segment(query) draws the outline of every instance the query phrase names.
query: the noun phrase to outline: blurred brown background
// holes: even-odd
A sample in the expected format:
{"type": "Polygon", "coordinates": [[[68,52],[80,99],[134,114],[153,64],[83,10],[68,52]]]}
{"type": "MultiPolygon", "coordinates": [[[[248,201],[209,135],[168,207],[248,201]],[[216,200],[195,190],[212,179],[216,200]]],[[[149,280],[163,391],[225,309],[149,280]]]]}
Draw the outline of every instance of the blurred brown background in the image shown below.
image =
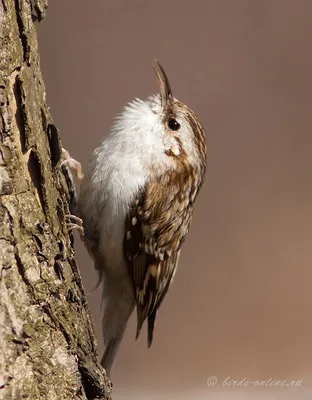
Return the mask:
{"type": "MultiPolygon", "coordinates": [[[[64,147],[86,167],[90,154],[110,128],[113,119],[126,103],[135,97],[144,98],[159,89],[149,61],[156,56],[165,67],[175,95],[195,110],[205,126],[209,145],[208,174],[198,201],[191,231],[183,250],[180,265],[174,284],[159,313],[153,347],[147,350],[145,328],[138,342],[134,342],[135,318],[131,320],[113,371],[115,399],[163,399],[172,397],[169,392],[175,393],[177,399],[244,398],[277,398],[289,399],[310,398],[309,382],[312,370],[312,118],[311,106],[312,92],[311,74],[312,0],[159,0],[155,1],[127,0],[50,0],[49,16],[38,26],[42,67],[47,90],[47,98],[55,123],[60,130],[64,147]],[[302,387],[296,390],[289,388],[255,390],[251,384],[244,389],[223,387],[222,382],[228,375],[237,380],[288,379],[303,379],[302,387]],[[220,381],[211,389],[205,381],[213,375],[220,381]]],[[[77,255],[86,290],[91,290],[97,280],[91,261],[78,238],[76,242],[77,255]]],[[[100,289],[88,297],[96,323],[100,349],[102,353],[100,295],[100,289]]]]}

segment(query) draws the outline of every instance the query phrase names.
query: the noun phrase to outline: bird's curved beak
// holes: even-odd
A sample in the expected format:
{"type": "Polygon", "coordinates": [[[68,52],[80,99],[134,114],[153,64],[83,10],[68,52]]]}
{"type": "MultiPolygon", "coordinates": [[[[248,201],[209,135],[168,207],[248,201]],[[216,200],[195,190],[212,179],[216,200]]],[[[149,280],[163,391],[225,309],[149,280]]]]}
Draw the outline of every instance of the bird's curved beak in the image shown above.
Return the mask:
{"type": "Polygon", "coordinates": [[[159,62],[155,59],[152,63],[152,65],[155,71],[158,81],[160,87],[161,103],[162,107],[165,108],[173,99],[171,88],[168,78],[163,68],[159,62]]]}

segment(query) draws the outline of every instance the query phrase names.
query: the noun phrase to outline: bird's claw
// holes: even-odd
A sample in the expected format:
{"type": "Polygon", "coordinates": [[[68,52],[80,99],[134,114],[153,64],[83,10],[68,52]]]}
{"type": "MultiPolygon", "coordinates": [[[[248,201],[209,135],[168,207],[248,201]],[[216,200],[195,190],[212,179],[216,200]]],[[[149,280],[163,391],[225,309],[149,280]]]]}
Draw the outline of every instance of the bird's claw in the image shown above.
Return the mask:
{"type": "Polygon", "coordinates": [[[85,235],[83,225],[83,220],[75,215],[67,214],[64,216],[71,222],[68,222],[66,223],[68,231],[70,231],[74,229],[78,229],[81,239],[82,240],[84,241],[85,239],[85,235]],[[76,222],[72,222],[73,219],[76,222]]]}

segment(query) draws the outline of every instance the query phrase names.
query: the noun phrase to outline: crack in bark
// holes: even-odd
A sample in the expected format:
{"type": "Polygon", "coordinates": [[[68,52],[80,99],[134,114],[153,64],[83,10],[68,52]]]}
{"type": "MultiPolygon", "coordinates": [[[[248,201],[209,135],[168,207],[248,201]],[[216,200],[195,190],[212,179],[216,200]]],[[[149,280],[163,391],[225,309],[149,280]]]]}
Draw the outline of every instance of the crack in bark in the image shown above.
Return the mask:
{"type": "Polygon", "coordinates": [[[46,207],[43,191],[42,182],[43,181],[41,168],[38,156],[34,150],[31,150],[28,161],[28,170],[33,184],[40,201],[41,206],[44,211],[46,207]]]}
{"type": "MultiPolygon", "coordinates": [[[[105,399],[107,394],[102,386],[98,376],[95,376],[95,371],[90,370],[90,365],[87,364],[83,358],[79,357],[78,360],[78,369],[81,375],[82,383],[85,392],[88,400],[105,399]]],[[[112,384],[110,388],[112,390],[112,384]]]]}
{"type": "Polygon", "coordinates": [[[24,25],[22,17],[21,0],[14,0],[15,2],[17,21],[19,32],[19,36],[21,41],[23,52],[23,62],[25,62],[29,67],[30,63],[29,57],[30,53],[30,47],[28,43],[28,39],[26,34],[25,32],[24,25]]]}
{"type": "Polygon", "coordinates": [[[27,115],[25,111],[25,105],[23,99],[22,86],[22,82],[19,77],[20,76],[16,75],[15,80],[15,82],[13,86],[13,91],[15,99],[16,105],[15,119],[20,135],[20,140],[22,152],[25,153],[27,149],[26,127],[28,126],[27,115]]]}
{"type": "Polygon", "coordinates": [[[47,134],[51,155],[52,165],[54,169],[59,162],[61,157],[61,146],[60,141],[59,132],[55,125],[50,123],[47,126],[47,122],[45,116],[42,109],[41,110],[41,116],[43,129],[47,134]]]}
{"type": "Polygon", "coordinates": [[[7,10],[7,6],[5,0],[2,0],[2,4],[3,6],[4,12],[7,12],[8,8],[7,10]]]}
{"type": "Polygon", "coordinates": [[[26,276],[23,263],[20,257],[16,243],[14,243],[15,247],[15,254],[14,252],[17,267],[19,272],[20,277],[21,275],[22,280],[25,284],[27,287],[29,291],[30,289],[33,293],[33,288],[28,279],[26,276]]]}
{"type": "Polygon", "coordinates": [[[48,2],[44,0],[30,0],[31,8],[33,10],[35,10],[36,14],[35,16],[33,13],[33,17],[38,20],[39,23],[46,15],[46,11],[48,7],[48,2]]]}

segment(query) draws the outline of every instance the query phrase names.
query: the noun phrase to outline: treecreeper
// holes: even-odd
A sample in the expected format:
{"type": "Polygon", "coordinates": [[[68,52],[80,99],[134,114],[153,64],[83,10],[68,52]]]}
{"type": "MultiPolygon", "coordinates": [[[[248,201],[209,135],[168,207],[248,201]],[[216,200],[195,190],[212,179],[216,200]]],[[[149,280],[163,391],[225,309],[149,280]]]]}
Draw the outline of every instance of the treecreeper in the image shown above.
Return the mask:
{"type": "Polygon", "coordinates": [[[169,289],[176,271],[182,245],[189,230],[195,201],[203,182],[206,169],[206,142],[204,129],[193,111],[173,96],[170,84],[165,71],[156,59],[153,64],[160,88],[160,94],[150,96],[144,101],[137,99],[127,105],[116,119],[110,131],[93,153],[86,174],[82,177],[79,164],[68,155],[65,161],[72,170],[78,171],[81,179],[80,195],[78,201],[78,216],[74,217],[76,226],[81,218],[83,229],[83,238],[103,286],[104,313],[102,323],[104,342],[104,352],[101,362],[107,373],[109,374],[129,319],[135,307],[137,311],[137,326],[136,339],[139,335],[143,324],[147,318],[147,337],[148,347],[152,344],[156,314],[169,289]]]}

